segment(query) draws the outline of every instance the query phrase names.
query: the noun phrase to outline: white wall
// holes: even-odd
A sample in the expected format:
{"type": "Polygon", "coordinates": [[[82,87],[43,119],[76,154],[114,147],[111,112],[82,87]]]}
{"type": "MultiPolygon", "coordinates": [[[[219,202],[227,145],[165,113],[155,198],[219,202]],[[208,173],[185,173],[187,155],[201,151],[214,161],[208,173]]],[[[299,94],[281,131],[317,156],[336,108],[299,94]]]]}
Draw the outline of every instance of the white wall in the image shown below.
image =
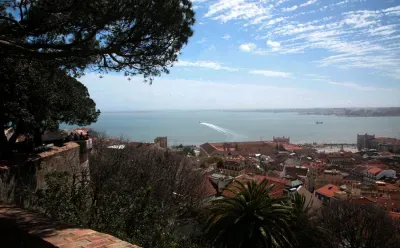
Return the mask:
{"type": "Polygon", "coordinates": [[[383,177],[396,178],[396,171],[394,170],[384,170],[380,172],[376,177],[378,180],[382,178],[383,177]]]}

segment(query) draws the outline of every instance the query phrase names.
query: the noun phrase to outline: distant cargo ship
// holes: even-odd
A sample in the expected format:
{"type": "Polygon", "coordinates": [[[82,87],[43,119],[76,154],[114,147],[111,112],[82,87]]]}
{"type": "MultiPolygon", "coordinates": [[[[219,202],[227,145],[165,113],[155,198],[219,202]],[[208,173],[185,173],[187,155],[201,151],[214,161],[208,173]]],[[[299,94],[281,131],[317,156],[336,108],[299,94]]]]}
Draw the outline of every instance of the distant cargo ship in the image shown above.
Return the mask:
{"type": "Polygon", "coordinates": [[[316,124],[323,124],[323,122],[321,121],[317,121],[316,124]]]}

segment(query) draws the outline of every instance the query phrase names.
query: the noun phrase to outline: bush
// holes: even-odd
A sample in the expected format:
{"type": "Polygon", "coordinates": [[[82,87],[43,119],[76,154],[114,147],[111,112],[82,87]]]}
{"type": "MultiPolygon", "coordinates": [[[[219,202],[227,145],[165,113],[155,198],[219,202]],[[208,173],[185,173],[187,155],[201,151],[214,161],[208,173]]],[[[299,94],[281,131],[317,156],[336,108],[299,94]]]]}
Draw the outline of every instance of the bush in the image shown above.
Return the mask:
{"type": "Polygon", "coordinates": [[[46,176],[47,189],[31,194],[33,208],[61,221],[86,227],[111,234],[129,242],[145,247],[195,247],[195,243],[191,240],[192,232],[182,235],[177,231],[180,226],[189,222],[197,224],[198,208],[202,184],[202,176],[190,168],[185,158],[162,151],[129,148],[123,149],[107,149],[108,144],[102,140],[94,142],[94,148],[90,158],[90,177],[84,173],[78,172],[72,175],[65,172],[54,172],[46,176]]]}

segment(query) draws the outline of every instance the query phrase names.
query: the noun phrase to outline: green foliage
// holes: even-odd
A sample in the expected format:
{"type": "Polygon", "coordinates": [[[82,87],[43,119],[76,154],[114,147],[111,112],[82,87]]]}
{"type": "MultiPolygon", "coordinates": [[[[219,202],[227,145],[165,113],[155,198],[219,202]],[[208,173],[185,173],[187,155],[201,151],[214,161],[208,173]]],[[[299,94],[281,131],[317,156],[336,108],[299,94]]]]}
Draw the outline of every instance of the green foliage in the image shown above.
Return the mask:
{"type": "MultiPolygon", "coordinates": [[[[44,128],[56,127],[63,121],[69,124],[86,124],[95,121],[99,113],[96,111],[94,102],[89,99],[86,88],[68,75],[80,76],[86,71],[94,71],[102,73],[115,72],[124,72],[125,76],[142,75],[151,82],[153,77],[169,72],[169,68],[177,61],[177,55],[193,34],[192,26],[195,22],[192,4],[189,0],[158,0],[154,1],[144,0],[88,0],[84,1],[72,0],[22,0],[18,1],[0,1],[0,126],[3,130],[11,120],[20,134],[31,133],[34,128],[36,143],[40,143],[40,134],[44,128]]],[[[11,151],[9,143],[4,133],[0,131],[0,157],[11,151]]],[[[17,133],[10,143],[14,143],[17,133]]]]}
{"type": "Polygon", "coordinates": [[[313,201],[306,202],[306,200],[305,196],[296,193],[290,197],[289,204],[292,209],[292,212],[295,218],[298,219],[302,219],[308,216],[309,213],[311,208],[312,202],[313,201]]]}
{"type": "MultiPolygon", "coordinates": [[[[152,179],[145,180],[147,173],[155,173],[150,170],[140,176],[140,184],[127,172],[132,169],[125,163],[121,168],[117,166],[127,158],[122,153],[100,158],[109,166],[113,166],[112,170],[97,169],[89,181],[88,177],[61,172],[52,172],[46,176],[47,188],[31,195],[32,207],[52,217],[66,222],[83,226],[111,234],[144,247],[177,248],[224,247],[294,247],[298,248],[337,247],[394,247],[400,247],[400,223],[391,219],[384,210],[373,207],[341,202],[335,202],[322,209],[321,215],[313,216],[310,212],[311,202],[307,202],[304,196],[296,194],[287,198],[270,199],[269,194],[274,186],[268,186],[265,180],[259,184],[252,180],[245,185],[239,182],[234,190],[235,196],[213,201],[207,209],[206,230],[210,244],[200,236],[186,236],[177,233],[176,224],[180,222],[179,212],[190,212],[189,216],[204,217],[198,212],[185,211],[192,208],[186,204],[181,204],[187,196],[168,201],[171,197],[163,198],[165,191],[160,192],[158,182],[152,179]],[[102,175],[108,175],[105,181],[102,175]],[[116,164],[109,163],[116,160],[116,164]],[[98,183],[101,178],[102,184],[98,183]]],[[[183,187],[194,187],[199,183],[191,179],[183,187]]],[[[137,160],[151,159],[140,156],[137,160]]],[[[162,189],[169,185],[162,183],[162,189]]],[[[166,160],[156,160],[165,164],[166,160]]],[[[146,163],[142,169],[150,165],[146,163]]],[[[158,157],[153,154],[151,158],[158,157]]]]}
{"type": "Polygon", "coordinates": [[[223,159],[220,157],[215,156],[207,158],[206,162],[209,163],[215,163],[222,162],[223,164],[223,159]]]}
{"type": "Polygon", "coordinates": [[[207,232],[213,241],[214,247],[291,247],[294,242],[294,236],[290,228],[290,224],[292,219],[291,208],[283,204],[286,199],[276,198],[271,198],[269,195],[274,186],[267,186],[267,181],[265,180],[258,184],[254,181],[249,181],[246,186],[240,182],[236,182],[237,186],[234,197],[229,197],[214,201],[210,209],[210,216],[207,222],[207,232]]]}
{"type": "Polygon", "coordinates": [[[0,1],[0,56],[6,57],[46,60],[51,61],[54,65],[80,73],[85,69],[92,69],[105,72],[114,71],[123,71],[128,75],[158,76],[162,72],[168,72],[168,67],[177,60],[177,55],[193,33],[191,27],[195,21],[191,2],[187,0],[157,0],[153,1],[145,0],[88,0],[84,1],[70,0],[23,0],[19,1],[0,1]]]}
{"type": "Polygon", "coordinates": [[[198,198],[197,190],[201,190],[201,176],[190,169],[186,169],[185,162],[182,157],[162,152],[140,150],[112,150],[106,148],[109,144],[100,145],[95,142],[94,152],[90,157],[90,178],[73,174],[55,172],[46,176],[47,189],[33,194],[32,200],[34,208],[62,221],[87,227],[102,232],[108,233],[135,244],[145,247],[190,247],[194,248],[200,243],[190,238],[192,232],[181,234],[178,229],[185,223],[196,223],[198,198]]]}
{"type": "Polygon", "coordinates": [[[189,147],[184,147],[183,150],[183,154],[188,155],[195,156],[195,153],[193,148],[189,147]]]}
{"type": "Polygon", "coordinates": [[[204,158],[204,156],[201,161],[201,166],[202,168],[206,168],[211,164],[212,164],[216,163],[218,167],[219,166],[222,166],[224,161],[221,157],[215,156],[211,156],[213,157],[208,157],[204,158]]]}
{"type": "Polygon", "coordinates": [[[329,240],[320,239],[320,246],[329,248],[340,247],[388,248],[400,247],[400,224],[399,220],[395,220],[384,210],[376,206],[358,204],[336,201],[330,203],[330,205],[323,208],[321,214],[316,223],[319,229],[323,231],[323,236],[330,237],[329,240]]]}
{"type": "Polygon", "coordinates": [[[84,179],[80,179],[76,176],[73,176],[67,172],[59,172],[55,171],[46,175],[45,180],[47,187],[46,189],[37,191],[29,195],[32,207],[37,210],[42,211],[47,215],[53,218],[62,220],[68,223],[73,223],[79,225],[83,225],[88,222],[87,216],[89,216],[89,202],[90,192],[89,181],[84,179]]]}
{"type": "MultiPolygon", "coordinates": [[[[51,129],[57,129],[60,123],[83,125],[88,125],[96,121],[100,113],[96,108],[94,101],[90,97],[87,88],[81,83],[61,70],[47,63],[42,63],[24,60],[2,58],[0,61],[0,77],[4,86],[2,94],[4,94],[3,102],[5,110],[0,112],[0,120],[5,124],[10,124],[16,129],[14,137],[22,134],[27,135],[35,135],[40,138],[41,134],[46,130],[51,129]]],[[[10,139],[11,146],[16,140],[10,139]]]]}
{"type": "Polygon", "coordinates": [[[313,217],[310,212],[312,203],[312,200],[306,202],[306,197],[297,193],[290,197],[288,204],[291,208],[293,221],[291,223],[291,228],[296,238],[297,243],[296,247],[300,248],[302,247],[307,248],[318,247],[317,239],[320,232],[312,223],[313,217]]]}
{"type": "Polygon", "coordinates": [[[217,163],[217,168],[222,168],[224,164],[223,160],[218,160],[217,163]]]}

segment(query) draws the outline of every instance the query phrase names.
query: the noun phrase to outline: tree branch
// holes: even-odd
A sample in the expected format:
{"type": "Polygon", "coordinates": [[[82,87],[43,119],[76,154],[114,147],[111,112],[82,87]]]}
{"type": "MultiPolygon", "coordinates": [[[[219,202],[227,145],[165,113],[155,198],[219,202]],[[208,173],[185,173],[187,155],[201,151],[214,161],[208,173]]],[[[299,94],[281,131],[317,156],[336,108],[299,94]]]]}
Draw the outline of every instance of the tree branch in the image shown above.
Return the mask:
{"type": "Polygon", "coordinates": [[[24,27],[17,21],[11,18],[4,16],[0,16],[0,19],[3,19],[15,24],[20,28],[23,29],[24,27]]]}

